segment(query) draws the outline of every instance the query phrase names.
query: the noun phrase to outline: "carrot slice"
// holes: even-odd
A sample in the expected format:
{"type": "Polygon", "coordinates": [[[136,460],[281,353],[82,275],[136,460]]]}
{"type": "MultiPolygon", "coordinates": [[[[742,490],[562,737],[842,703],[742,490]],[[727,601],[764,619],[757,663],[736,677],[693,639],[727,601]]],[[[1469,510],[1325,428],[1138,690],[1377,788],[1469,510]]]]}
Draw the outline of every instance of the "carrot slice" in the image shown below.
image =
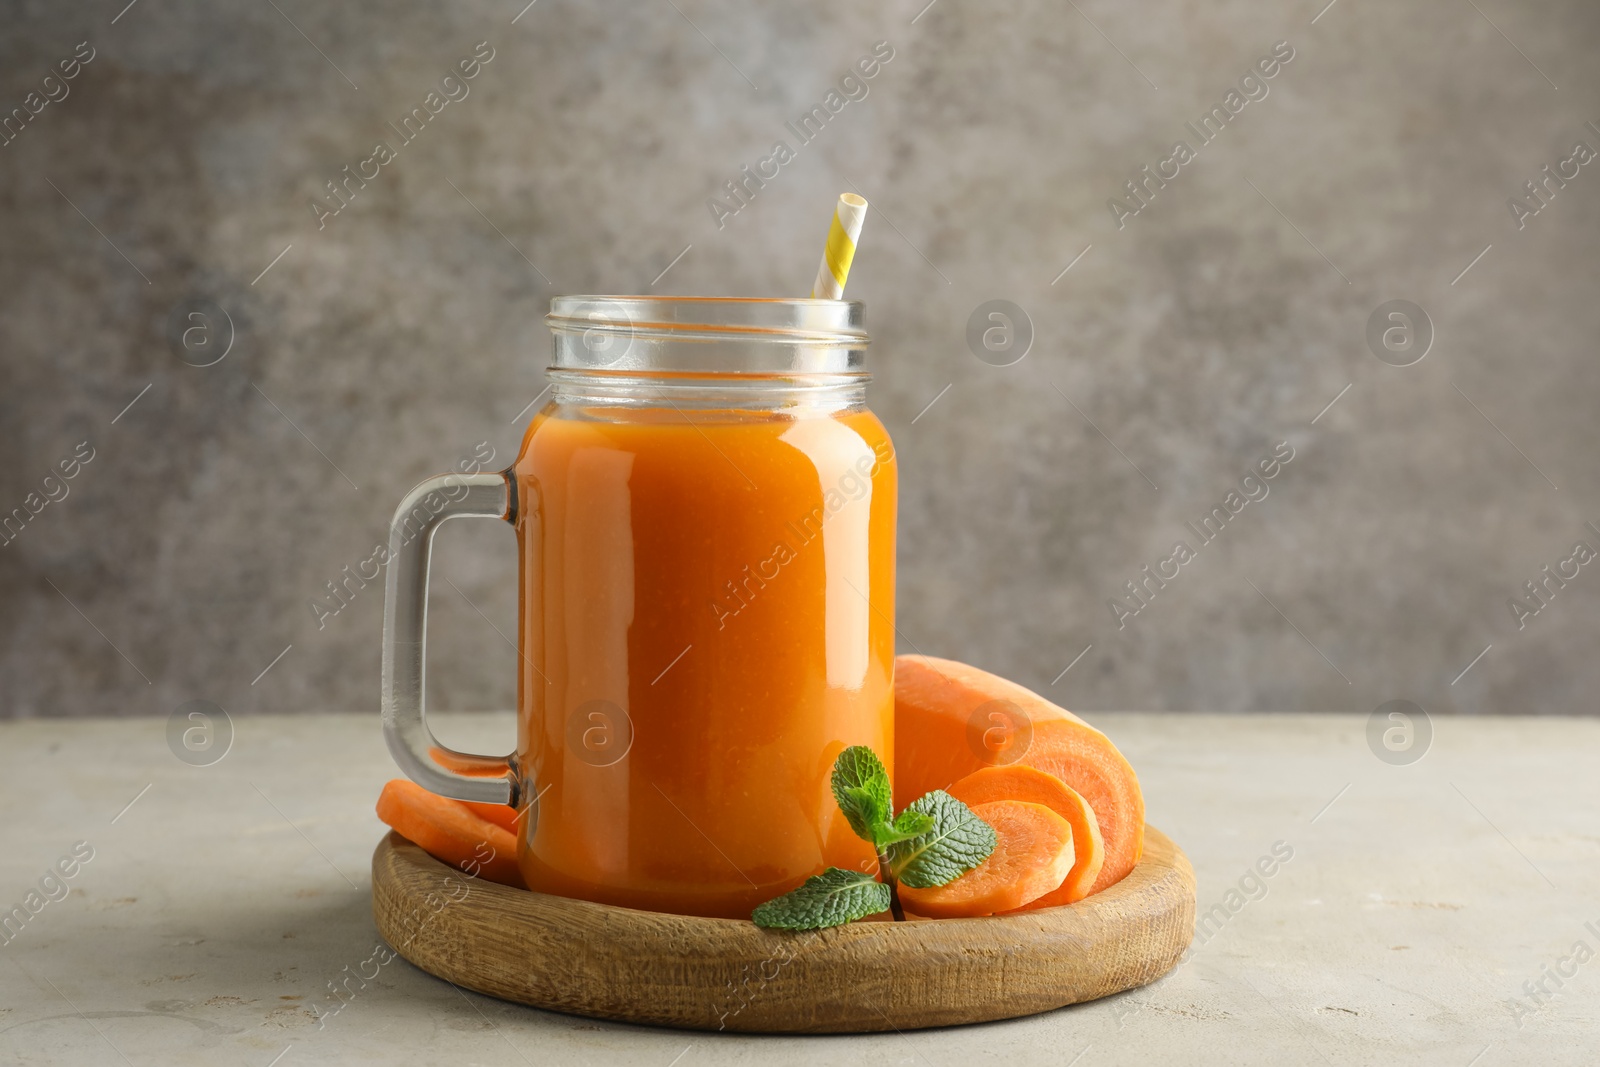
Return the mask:
{"type": "Polygon", "coordinates": [[[407,779],[393,779],[384,786],[376,806],[377,814],[382,821],[437,859],[470,874],[522,889],[524,884],[516,862],[516,841],[509,832],[477,815],[461,802],[433,794],[407,779]]]}
{"type": "Polygon", "coordinates": [[[463,801],[458,801],[468,810],[479,817],[505,830],[514,836],[519,832],[518,820],[520,816],[518,810],[508,805],[463,801]]]}
{"type": "Polygon", "coordinates": [[[1144,805],[1135,771],[1106,736],[1066,710],[1019,685],[969,665],[949,660],[910,655],[896,658],[895,803],[900,808],[930,790],[944,788],[984,766],[1016,762],[1055,775],[1087,800],[1096,817],[1105,851],[1105,860],[1089,891],[1095,893],[1122,879],[1138,861],[1143,849],[1144,805]],[[997,732],[987,724],[1021,718],[1013,733],[997,732]]]}
{"type": "Polygon", "coordinates": [[[898,891],[904,909],[929,919],[983,916],[1018,909],[1057,888],[1074,865],[1073,828],[1067,820],[1043,804],[1017,800],[1002,800],[974,806],[974,813],[993,827],[998,840],[994,851],[982,864],[943,886],[921,889],[902,886],[898,891]]]}
{"type": "Polygon", "coordinates": [[[1084,798],[1055,775],[1021,764],[981,768],[949,787],[948,792],[971,807],[1002,800],[1026,801],[1045,805],[1068,821],[1072,829],[1075,860],[1071,870],[1059,887],[1026,905],[1031,908],[1070,904],[1087,896],[1103,865],[1105,850],[1095,814],[1084,798]]]}

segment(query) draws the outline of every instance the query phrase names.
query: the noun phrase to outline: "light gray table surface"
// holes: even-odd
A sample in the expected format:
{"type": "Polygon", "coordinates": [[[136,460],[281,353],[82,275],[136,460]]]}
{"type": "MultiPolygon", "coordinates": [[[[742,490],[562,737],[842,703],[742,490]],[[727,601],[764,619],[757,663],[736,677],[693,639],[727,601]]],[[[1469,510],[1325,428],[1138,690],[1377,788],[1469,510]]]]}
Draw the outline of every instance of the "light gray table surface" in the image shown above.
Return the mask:
{"type": "MultiPolygon", "coordinates": [[[[460,991],[396,959],[338,1013],[318,1022],[312,1007],[333,1008],[329,983],[370,958],[378,941],[370,912],[370,853],[383,832],[372,803],[392,769],[375,716],[239,717],[227,756],[207,768],[184,765],[168,748],[165,720],[20,721],[0,724],[0,909],[11,910],[81,841],[94,855],[0,950],[0,1063],[211,1064],[613,1064],[666,1067],[730,1064],[869,1063],[953,1067],[982,1063],[1444,1064],[1595,1063],[1600,1053],[1600,822],[1600,721],[1527,718],[1436,719],[1430,751],[1412,766],[1391,766],[1373,756],[1362,716],[1127,715],[1094,716],[1139,769],[1151,820],[1184,847],[1198,873],[1200,913],[1213,917],[1185,966],[1145,989],[1027,1019],[936,1031],[802,1038],[675,1032],[547,1013],[460,991]],[[1259,884],[1246,875],[1280,841],[1294,856],[1259,884]]],[[[440,736],[463,747],[509,748],[510,715],[441,715],[440,736]]]]}

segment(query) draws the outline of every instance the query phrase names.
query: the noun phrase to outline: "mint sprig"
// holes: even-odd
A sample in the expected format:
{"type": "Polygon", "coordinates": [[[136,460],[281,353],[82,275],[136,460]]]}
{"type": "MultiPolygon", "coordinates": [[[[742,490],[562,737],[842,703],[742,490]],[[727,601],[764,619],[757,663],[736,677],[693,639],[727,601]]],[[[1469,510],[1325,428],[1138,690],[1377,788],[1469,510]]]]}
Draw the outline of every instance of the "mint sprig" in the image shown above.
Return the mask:
{"type": "Polygon", "coordinates": [[[756,907],[751,919],[763,927],[796,930],[819,929],[839,925],[889,909],[897,920],[905,919],[896,888],[900,882],[917,889],[944,885],[984,862],[996,847],[996,832],[960,801],[939,789],[928,793],[893,817],[891,781],[880,759],[867,746],[853,746],[842,751],[833,768],[831,785],[835,800],[855,834],[873,845],[878,858],[880,882],[865,874],[832,867],[808,879],[800,888],[756,907]]]}

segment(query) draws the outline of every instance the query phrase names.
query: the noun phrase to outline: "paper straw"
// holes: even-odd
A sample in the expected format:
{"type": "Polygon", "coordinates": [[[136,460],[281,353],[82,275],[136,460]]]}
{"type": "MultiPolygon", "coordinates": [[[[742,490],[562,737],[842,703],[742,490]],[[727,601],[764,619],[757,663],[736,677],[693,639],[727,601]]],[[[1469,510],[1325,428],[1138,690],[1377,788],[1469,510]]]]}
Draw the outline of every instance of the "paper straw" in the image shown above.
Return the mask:
{"type": "Polygon", "coordinates": [[[841,299],[869,203],[854,193],[843,193],[839,197],[830,227],[824,252],[811,295],[818,299],[841,299]]]}

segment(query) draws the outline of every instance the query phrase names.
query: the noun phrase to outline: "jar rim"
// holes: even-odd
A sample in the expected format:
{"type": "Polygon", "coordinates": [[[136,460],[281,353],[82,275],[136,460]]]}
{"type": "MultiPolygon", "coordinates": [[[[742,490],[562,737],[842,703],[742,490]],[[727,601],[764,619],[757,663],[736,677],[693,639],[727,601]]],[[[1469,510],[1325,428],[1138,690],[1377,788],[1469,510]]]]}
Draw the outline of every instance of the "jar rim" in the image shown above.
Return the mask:
{"type": "Polygon", "coordinates": [[[738,340],[779,343],[863,347],[871,342],[863,327],[864,305],[859,301],[794,298],[612,295],[572,295],[554,297],[545,321],[555,333],[582,333],[596,329],[642,337],[656,336],[678,338],[694,334],[717,336],[739,335],[738,340]]]}
{"type": "Polygon", "coordinates": [[[553,297],[545,321],[554,336],[554,367],[580,370],[677,371],[727,373],[864,372],[864,351],[871,341],[863,326],[864,306],[861,301],[791,298],[617,295],[569,295],[553,297]]]}

